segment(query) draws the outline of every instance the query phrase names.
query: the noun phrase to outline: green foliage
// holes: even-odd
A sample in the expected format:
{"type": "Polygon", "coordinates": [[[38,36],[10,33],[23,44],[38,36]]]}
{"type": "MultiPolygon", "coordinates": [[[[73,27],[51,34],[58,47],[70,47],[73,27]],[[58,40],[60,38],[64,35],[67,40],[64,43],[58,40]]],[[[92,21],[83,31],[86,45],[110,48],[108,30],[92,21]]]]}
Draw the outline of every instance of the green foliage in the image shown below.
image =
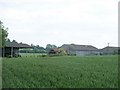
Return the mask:
{"type": "Polygon", "coordinates": [[[45,56],[46,58],[47,54],[45,53],[20,53],[19,55],[22,57],[44,57],[45,56]]]}
{"type": "Polygon", "coordinates": [[[65,57],[60,56],[62,57],[30,57],[24,58],[26,57],[16,58],[7,58],[9,59],[4,58],[2,62],[3,64],[2,63],[3,68],[2,69],[3,73],[2,74],[3,84],[3,88],[117,88],[118,86],[118,56],[97,56],[81,57],[63,56],[65,57]]]}
{"type": "Polygon", "coordinates": [[[20,53],[27,53],[25,52],[30,53],[46,53],[46,52],[45,48],[38,45],[34,46],[36,45],[31,44],[32,49],[20,49],[20,53]]]}
{"type": "Polygon", "coordinates": [[[67,53],[63,48],[59,48],[60,52],[59,51],[59,55],[67,55],[67,53]]]}
{"type": "Polygon", "coordinates": [[[11,42],[18,43],[16,42],[18,41],[14,40],[11,42]]]}
{"type": "Polygon", "coordinates": [[[48,53],[51,49],[56,48],[58,47],[55,45],[47,44],[46,46],[46,50],[48,53]]]}
{"type": "Polygon", "coordinates": [[[1,43],[2,41],[2,47],[5,47],[6,43],[7,35],[8,37],[8,33],[7,30],[9,29],[4,27],[2,22],[0,20],[0,38],[2,38],[0,41],[1,43]]]}

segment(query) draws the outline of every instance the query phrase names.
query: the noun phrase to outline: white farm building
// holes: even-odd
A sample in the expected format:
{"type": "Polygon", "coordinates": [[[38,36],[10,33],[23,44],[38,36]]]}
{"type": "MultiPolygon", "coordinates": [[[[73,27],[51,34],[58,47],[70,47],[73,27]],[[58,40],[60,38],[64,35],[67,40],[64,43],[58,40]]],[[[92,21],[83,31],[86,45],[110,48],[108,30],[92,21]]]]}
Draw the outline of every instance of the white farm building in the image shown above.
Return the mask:
{"type": "Polygon", "coordinates": [[[67,53],[71,55],[83,56],[88,55],[98,55],[99,54],[99,50],[95,47],[90,45],[83,45],[69,44],[65,44],[61,46],[62,49],[63,47],[65,51],[66,50],[67,53]]]}

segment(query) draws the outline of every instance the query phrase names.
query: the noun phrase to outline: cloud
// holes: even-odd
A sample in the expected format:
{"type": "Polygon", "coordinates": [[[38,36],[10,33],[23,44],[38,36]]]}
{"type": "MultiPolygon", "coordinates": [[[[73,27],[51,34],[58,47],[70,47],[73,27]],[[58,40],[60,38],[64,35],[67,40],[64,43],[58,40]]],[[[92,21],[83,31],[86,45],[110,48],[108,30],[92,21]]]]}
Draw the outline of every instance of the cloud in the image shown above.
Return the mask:
{"type": "Polygon", "coordinates": [[[1,16],[2,21],[5,23],[5,26],[9,27],[9,38],[14,39],[28,43],[33,43],[40,44],[44,46],[48,43],[54,43],[58,45],[60,45],[66,43],[95,44],[95,46],[102,47],[108,42],[110,42],[115,43],[112,45],[117,45],[117,38],[116,40],[117,34],[117,25],[118,15],[117,8],[118,8],[117,4],[118,0],[0,0],[0,4],[1,4],[0,8],[1,16]],[[94,38],[96,37],[102,37],[100,38],[94,38]]]}

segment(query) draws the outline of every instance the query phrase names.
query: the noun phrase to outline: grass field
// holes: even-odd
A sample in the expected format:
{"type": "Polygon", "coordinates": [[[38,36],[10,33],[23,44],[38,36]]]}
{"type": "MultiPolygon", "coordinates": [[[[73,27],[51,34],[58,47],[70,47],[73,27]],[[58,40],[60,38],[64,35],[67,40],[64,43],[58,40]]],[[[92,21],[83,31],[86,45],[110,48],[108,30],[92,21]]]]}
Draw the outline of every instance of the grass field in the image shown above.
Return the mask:
{"type": "Polygon", "coordinates": [[[118,57],[116,56],[97,56],[81,57],[69,56],[61,57],[63,56],[59,56],[57,57],[30,57],[10,58],[5,58],[2,60],[2,64],[3,68],[2,67],[3,72],[2,76],[3,82],[3,88],[117,88],[118,86],[118,57]]]}
{"type": "Polygon", "coordinates": [[[19,54],[23,57],[41,57],[43,55],[47,55],[47,53],[21,53],[19,54]]]}

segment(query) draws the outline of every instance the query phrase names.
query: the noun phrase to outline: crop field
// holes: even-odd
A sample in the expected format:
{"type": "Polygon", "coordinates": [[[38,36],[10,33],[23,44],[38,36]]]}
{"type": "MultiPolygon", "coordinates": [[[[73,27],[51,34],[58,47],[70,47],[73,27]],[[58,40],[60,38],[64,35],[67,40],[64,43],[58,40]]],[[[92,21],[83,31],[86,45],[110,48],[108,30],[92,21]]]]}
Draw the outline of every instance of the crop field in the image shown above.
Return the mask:
{"type": "Polygon", "coordinates": [[[2,63],[2,84],[3,88],[117,88],[118,86],[118,56],[88,56],[84,57],[70,56],[57,56],[55,57],[29,57],[9,58],[3,58],[2,63]]]}

